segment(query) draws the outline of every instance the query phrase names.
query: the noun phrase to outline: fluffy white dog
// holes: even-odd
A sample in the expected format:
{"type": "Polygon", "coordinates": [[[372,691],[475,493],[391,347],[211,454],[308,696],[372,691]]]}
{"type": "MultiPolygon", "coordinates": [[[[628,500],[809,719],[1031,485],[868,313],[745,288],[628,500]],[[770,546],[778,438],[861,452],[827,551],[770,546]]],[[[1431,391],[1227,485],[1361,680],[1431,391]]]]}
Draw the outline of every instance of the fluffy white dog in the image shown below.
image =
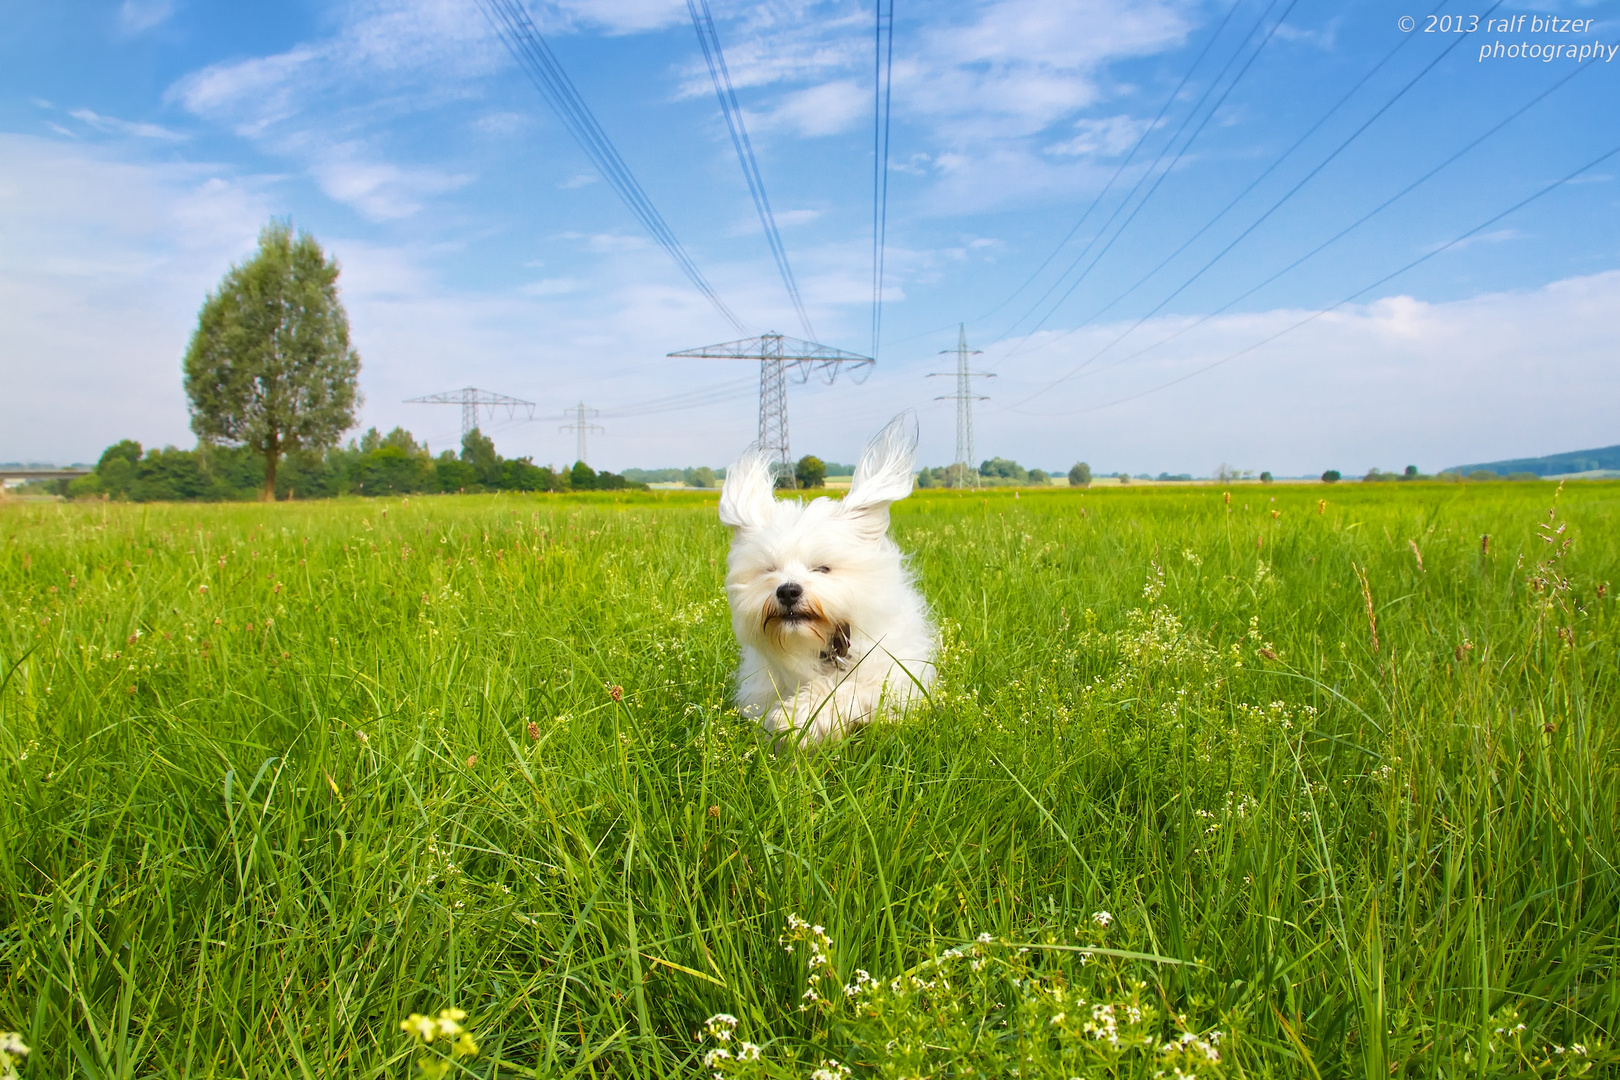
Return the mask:
{"type": "Polygon", "coordinates": [[[849,493],[843,500],[779,501],[774,497],[770,461],[753,451],[728,468],[719,503],[719,519],[734,530],[726,583],[734,630],[742,651],[735,692],[741,709],[779,737],[811,743],[842,735],[882,714],[902,709],[933,682],[937,635],[899,549],[888,536],[889,506],[912,491],[916,434],[903,415],[890,423],[867,447],[855,471],[849,493]]]}

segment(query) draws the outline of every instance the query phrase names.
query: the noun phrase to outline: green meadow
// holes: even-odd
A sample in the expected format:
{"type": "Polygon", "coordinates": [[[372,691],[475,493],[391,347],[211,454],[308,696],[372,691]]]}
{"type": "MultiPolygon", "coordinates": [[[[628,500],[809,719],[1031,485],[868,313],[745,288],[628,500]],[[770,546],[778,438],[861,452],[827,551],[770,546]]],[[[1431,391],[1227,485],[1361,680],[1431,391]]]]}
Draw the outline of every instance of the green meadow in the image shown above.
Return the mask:
{"type": "Polygon", "coordinates": [[[442,496],[261,505],[0,504],[0,1026],[31,1048],[17,1066],[26,1077],[1244,1077],[1614,1076],[1620,1067],[1620,625],[1620,484],[1237,485],[1232,487],[920,493],[895,507],[893,528],[942,627],[941,676],[926,707],[817,753],[770,753],[726,700],[735,651],[722,589],[727,539],[711,494],[442,496]]]}

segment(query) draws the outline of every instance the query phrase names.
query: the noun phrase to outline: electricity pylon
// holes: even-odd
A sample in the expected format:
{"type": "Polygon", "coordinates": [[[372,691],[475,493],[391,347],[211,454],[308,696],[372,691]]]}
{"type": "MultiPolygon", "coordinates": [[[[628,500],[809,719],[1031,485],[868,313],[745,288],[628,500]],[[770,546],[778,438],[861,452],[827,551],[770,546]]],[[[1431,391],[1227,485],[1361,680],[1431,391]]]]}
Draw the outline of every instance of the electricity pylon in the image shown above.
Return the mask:
{"type": "Polygon", "coordinates": [[[814,373],[832,385],[843,365],[848,365],[853,371],[868,370],[876,363],[872,358],[772,332],[753,338],[668,353],[670,357],[750,359],[760,361],[760,386],[758,432],[758,446],[772,461],[779,483],[794,487],[794,470],[789,443],[786,386],[790,368],[797,382],[804,384],[814,373]]]}
{"type": "Polygon", "coordinates": [[[959,344],[954,350],[941,350],[940,355],[955,353],[957,357],[956,372],[932,373],[927,377],[956,377],[956,394],[939,396],[934,400],[953,400],[957,402],[956,447],[956,462],[953,468],[953,486],[978,488],[978,468],[974,463],[972,402],[990,400],[985,396],[972,394],[972,378],[994,378],[994,373],[970,370],[967,357],[981,354],[982,350],[969,350],[965,335],[965,325],[959,323],[959,344]]]}
{"type": "Polygon", "coordinates": [[[597,409],[588,409],[581,401],[577,406],[565,413],[563,417],[574,416],[573,422],[560,426],[559,431],[575,431],[577,438],[577,452],[576,461],[588,463],[587,452],[587,436],[590,431],[605,433],[605,429],[598,425],[587,422],[587,415],[600,415],[597,409]]]}
{"type": "Polygon", "coordinates": [[[510,419],[515,419],[516,410],[521,407],[527,409],[528,419],[533,420],[535,403],[493,392],[470,387],[444,392],[406,400],[406,403],[460,404],[462,408],[462,431],[463,441],[470,431],[479,426],[479,406],[489,406],[492,419],[497,407],[506,407],[510,419]]]}

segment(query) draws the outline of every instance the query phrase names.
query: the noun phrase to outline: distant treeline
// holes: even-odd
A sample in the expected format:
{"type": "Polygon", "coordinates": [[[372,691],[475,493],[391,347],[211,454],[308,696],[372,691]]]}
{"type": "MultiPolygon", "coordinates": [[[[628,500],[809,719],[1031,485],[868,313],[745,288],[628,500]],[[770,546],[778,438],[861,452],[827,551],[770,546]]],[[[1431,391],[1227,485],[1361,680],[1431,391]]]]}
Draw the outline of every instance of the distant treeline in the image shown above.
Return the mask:
{"type": "MultiPolygon", "coordinates": [[[[1026,469],[1015,461],[998,457],[982,461],[978,471],[977,484],[983,487],[1033,485],[1043,485],[1050,482],[1051,474],[1041,469],[1026,469]]],[[[922,488],[959,486],[954,477],[955,465],[921,469],[918,475],[918,486],[922,488]]],[[[1089,467],[1086,472],[1086,483],[1090,478],[1089,467]]]]}
{"type": "Polygon", "coordinates": [[[1487,472],[1511,478],[1516,474],[1532,474],[1539,477],[1620,470],[1620,445],[1576,451],[1534,458],[1515,459],[1451,467],[1444,472],[1468,476],[1487,472]]]}
{"type": "MultiPolygon", "coordinates": [[[[529,457],[501,458],[490,439],[475,428],[465,436],[460,454],[447,450],[435,457],[408,432],[399,427],[383,436],[373,427],[360,440],[319,453],[293,451],[284,458],[275,476],[277,498],[323,498],[347,495],[372,496],[430,493],[510,491],[567,491],[644,489],[646,485],[609,472],[595,472],[581,461],[565,472],[534,464],[529,457]]],[[[265,483],[265,459],[247,450],[203,445],[191,451],[169,447],[147,450],[131,439],[106,448],[91,475],[50,484],[58,493],[73,497],[103,497],[136,501],[232,501],[258,498],[265,483]]]]}

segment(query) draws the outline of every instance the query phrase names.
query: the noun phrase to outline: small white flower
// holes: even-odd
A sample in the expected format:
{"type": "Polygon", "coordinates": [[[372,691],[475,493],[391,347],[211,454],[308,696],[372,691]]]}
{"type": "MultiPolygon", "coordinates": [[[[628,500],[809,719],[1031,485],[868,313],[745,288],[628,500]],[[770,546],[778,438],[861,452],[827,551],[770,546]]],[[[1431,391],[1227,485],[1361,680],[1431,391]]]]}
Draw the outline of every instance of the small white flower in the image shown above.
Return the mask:
{"type": "Polygon", "coordinates": [[[1114,920],[1112,914],[1106,911],[1099,911],[1093,913],[1091,917],[1092,921],[1098,926],[1102,928],[1108,927],[1114,920]]]}

